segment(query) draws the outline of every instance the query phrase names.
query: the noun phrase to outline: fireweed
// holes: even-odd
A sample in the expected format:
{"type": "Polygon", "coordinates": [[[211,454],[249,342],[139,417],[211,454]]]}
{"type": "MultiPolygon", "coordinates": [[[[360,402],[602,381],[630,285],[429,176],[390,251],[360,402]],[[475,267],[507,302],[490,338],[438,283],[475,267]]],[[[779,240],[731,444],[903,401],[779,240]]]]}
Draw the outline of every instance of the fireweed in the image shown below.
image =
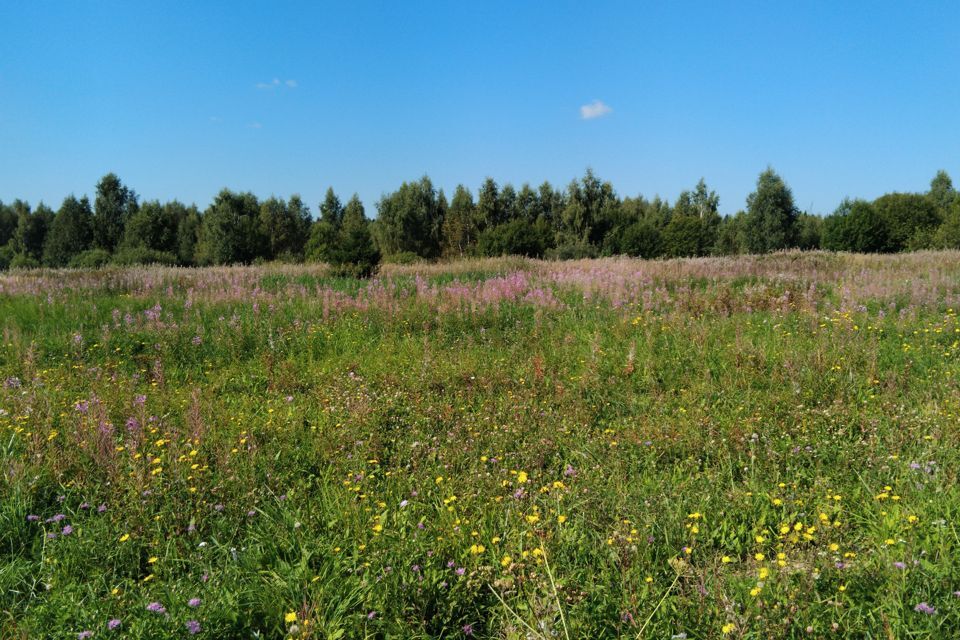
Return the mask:
{"type": "Polygon", "coordinates": [[[323,265],[192,269],[150,268],[0,273],[0,542],[0,635],[15,637],[299,637],[638,638],[951,637],[960,625],[960,544],[955,533],[960,404],[960,252],[886,256],[784,253],[769,256],[661,261],[614,259],[557,263],[514,258],[386,267],[371,281],[334,278],[323,265]]]}

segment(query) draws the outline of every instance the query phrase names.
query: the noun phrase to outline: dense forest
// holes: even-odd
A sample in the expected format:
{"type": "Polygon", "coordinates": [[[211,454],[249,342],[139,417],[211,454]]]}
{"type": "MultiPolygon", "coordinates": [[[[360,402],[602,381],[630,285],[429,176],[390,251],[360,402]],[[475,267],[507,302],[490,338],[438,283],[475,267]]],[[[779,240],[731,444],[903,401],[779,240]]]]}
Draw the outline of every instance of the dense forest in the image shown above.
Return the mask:
{"type": "Polygon", "coordinates": [[[602,181],[590,171],[560,191],[547,182],[535,189],[525,183],[520,189],[486,178],[475,195],[459,184],[450,199],[425,176],[380,197],[376,220],[370,220],[356,194],[345,205],[330,187],[315,219],[301,197],[258,199],[254,194],[222,190],[205,210],[178,202],[140,201],[136,193],[111,172],[99,181],[92,205],[88,197],[67,196],[56,212],[42,203],[34,208],[20,199],[0,206],[0,269],[39,267],[96,267],[108,264],[144,264],[215,265],[269,261],[314,261],[331,263],[343,274],[370,275],[381,260],[399,262],[457,257],[513,254],[558,259],[621,255],[649,258],[761,253],[790,248],[867,252],[894,252],[933,248],[960,248],[960,196],[945,171],[938,172],[926,193],[888,193],[872,201],[845,199],[829,217],[800,212],[785,181],[770,168],[761,173],[744,209],[731,216],[719,215],[719,196],[702,180],[691,190],[682,192],[672,204],[660,198],[620,197],[609,182],[602,181]]]}

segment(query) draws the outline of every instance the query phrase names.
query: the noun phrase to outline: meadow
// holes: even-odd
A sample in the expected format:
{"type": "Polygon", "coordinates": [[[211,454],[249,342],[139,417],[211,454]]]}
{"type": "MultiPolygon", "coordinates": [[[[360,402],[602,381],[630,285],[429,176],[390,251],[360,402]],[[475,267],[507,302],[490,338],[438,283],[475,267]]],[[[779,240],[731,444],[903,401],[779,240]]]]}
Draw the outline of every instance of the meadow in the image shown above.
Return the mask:
{"type": "Polygon", "coordinates": [[[500,259],[385,267],[372,281],[333,277],[324,266],[40,270],[0,273],[0,636],[12,638],[689,638],[960,638],[960,492],[956,491],[960,436],[960,252],[925,252],[882,256],[788,252],[762,256],[653,261],[610,259],[564,262],[500,259]]]}

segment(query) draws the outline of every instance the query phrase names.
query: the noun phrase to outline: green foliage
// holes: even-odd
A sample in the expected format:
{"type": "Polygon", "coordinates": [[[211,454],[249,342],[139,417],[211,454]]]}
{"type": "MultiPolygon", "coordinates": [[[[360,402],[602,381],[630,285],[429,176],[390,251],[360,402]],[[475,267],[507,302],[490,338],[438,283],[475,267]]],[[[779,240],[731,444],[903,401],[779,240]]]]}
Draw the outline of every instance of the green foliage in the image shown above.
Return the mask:
{"type": "Polygon", "coordinates": [[[953,186],[952,180],[948,174],[941,169],[932,180],[930,186],[927,197],[934,206],[940,217],[945,217],[950,211],[955,204],[960,204],[960,196],[953,186]]]}
{"type": "Polygon", "coordinates": [[[613,248],[612,253],[650,259],[664,254],[662,234],[655,225],[646,219],[641,219],[628,226],[620,233],[613,233],[614,237],[621,237],[620,243],[613,248]]]}
{"type": "Polygon", "coordinates": [[[39,268],[41,265],[40,261],[31,255],[19,253],[14,255],[9,264],[9,269],[13,270],[18,269],[22,269],[22,270],[39,268]]]}
{"type": "Polygon", "coordinates": [[[525,218],[517,218],[508,222],[492,227],[487,228],[480,236],[478,244],[479,255],[490,256],[517,255],[529,257],[542,257],[549,244],[550,232],[545,223],[533,222],[525,218]]]}
{"type": "Polygon", "coordinates": [[[92,212],[87,197],[78,200],[72,195],[65,199],[53,220],[45,242],[43,256],[43,265],[53,267],[64,267],[77,255],[89,248],[93,237],[92,220],[92,212]]]}
{"type": "Polygon", "coordinates": [[[888,251],[891,245],[888,221],[877,209],[874,205],[862,200],[845,201],[834,214],[825,220],[823,232],[823,246],[831,250],[871,253],[888,251]]]}
{"type": "Polygon", "coordinates": [[[456,256],[461,257],[472,254],[478,239],[480,224],[479,215],[470,191],[462,185],[458,185],[443,223],[443,231],[442,254],[447,257],[456,256]]]}
{"type": "Polygon", "coordinates": [[[287,203],[278,198],[271,198],[261,203],[259,215],[260,234],[264,237],[266,245],[266,257],[273,259],[283,256],[289,256],[295,259],[303,259],[305,247],[311,224],[311,220],[308,208],[304,205],[299,195],[293,195],[287,203]]]}
{"type": "Polygon", "coordinates": [[[549,249],[545,253],[545,257],[552,260],[576,260],[597,257],[598,251],[595,246],[584,240],[577,240],[563,243],[549,249]]]}
{"type": "Polygon", "coordinates": [[[259,222],[259,204],[256,197],[250,193],[236,193],[224,188],[204,214],[196,251],[196,261],[201,264],[220,264],[251,263],[255,258],[264,257],[266,240],[262,234],[259,222]]]}
{"type": "Polygon", "coordinates": [[[423,258],[432,259],[441,255],[442,228],[446,210],[445,204],[428,177],[424,176],[417,182],[403,183],[397,191],[383,196],[377,205],[379,215],[373,232],[379,249],[384,256],[400,253],[411,252],[423,258]]]}
{"type": "Polygon", "coordinates": [[[821,245],[823,229],[823,219],[819,216],[806,213],[801,213],[797,220],[796,227],[797,231],[796,238],[796,245],[799,249],[808,251],[819,249],[821,245]]]}
{"type": "Polygon", "coordinates": [[[18,217],[16,212],[13,207],[7,206],[0,202],[0,247],[7,245],[13,238],[17,227],[18,217]]]}
{"type": "Polygon", "coordinates": [[[112,261],[113,264],[126,266],[133,265],[149,265],[154,264],[171,266],[177,264],[177,258],[173,253],[159,251],[143,247],[124,247],[113,254],[112,261]]]}
{"type": "Polygon", "coordinates": [[[662,249],[664,254],[671,257],[684,257],[703,256],[708,254],[715,244],[716,236],[713,227],[707,220],[691,215],[674,215],[663,230],[662,235],[662,249]]]}
{"type": "Polygon", "coordinates": [[[365,216],[364,208],[356,193],[348,203],[342,216],[342,223],[336,235],[335,243],[329,252],[329,261],[340,274],[363,278],[373,275],[380,260],[380,253],[374,242],[370,229],[370,223],[365,216]]]}
{"type": "Polygon", "coordinates": [[[112,255],[107,251],[103,249],[89,249],[78,254],[71,259],[68,266],[72,268],[94,269],[102,267],[110,263],[112,259],[112,255]]]}
{"type": "Polygon", "coordinates": [[[94,205],[93,241],[95,246],[112,252],[123,239],[126,224],[138,209],[137,198],[135,192],[125,186],[115,174],[109,173],[101,178],[96,187],[96,194],[94,205]]]}
{"type": "Polygon", "coordinates": [[[125,249],[144,248],[167,253],[176,253],[178,248],[178,231],[181,220],[187,215],[187,209],[183,205],[176,201],[163,205],[158,201],[150,201],[142,204],[126,223],[123,240],[120,246],[125,249]]]}
{"type": "Polygon", "coordinates": [[[960,544],[953,526],[960,504],[955,478],[958,356],[960,261],[954,252],[888,256],[789,254],[647,262],[618,259],[566,264],[502,258],[384,269],[375,282],[330,276],[326,267],[277,265],[193,270],[142,268],[76,273],[4,273],[0,278],[0,468],[0,636],[15,638],[121,637],[142,640],[188,637],[187,622],[199,621],[198,638],[691,638],[714,639],[953,638],[960,625],[960,544]]]}
{"type": "Polygon", "coordinates": [[[717,228],[717,235],[716,244],[713,250],[714,255],[737,255],[749,252],[746,236],[747,230],[747,217],[743,210],[732,216],[723,217],[717,228]]]}
{"type": "Polygon", "coordinates": [[[39,263],[43,253],[43,249],[49,229],[55,216],[53,211],[43,203],[39,204],[36,211],[32,213],[29,204],[19,200],[15,200],[11,207],[17,214],[17,226],[13,236],[12,245],[15,253],[31,258],[35,262],[39,263]]]}
{"type": "Polygon", "coordinates": [[[873,204],[876,211],[885,221],[888,234],[888,245],[886,250],[893,251],[901,251],[907,248],[912,237],[918,234],[931,234],[941,222],[941,217],[933,203],[921,194],[889,193],[876,199],[873,204]]]}
{"type": "Polygon", "coordinates": [[[747,211],[745,221],[745,236],[748,250],[753,253],[766,253],[796,246],[796,223],[799,213],[794,203],[792,192],[780,176],[775,173],[772,168],[768,168],[758,178],[756,190],[747,197],[747,211]]]}

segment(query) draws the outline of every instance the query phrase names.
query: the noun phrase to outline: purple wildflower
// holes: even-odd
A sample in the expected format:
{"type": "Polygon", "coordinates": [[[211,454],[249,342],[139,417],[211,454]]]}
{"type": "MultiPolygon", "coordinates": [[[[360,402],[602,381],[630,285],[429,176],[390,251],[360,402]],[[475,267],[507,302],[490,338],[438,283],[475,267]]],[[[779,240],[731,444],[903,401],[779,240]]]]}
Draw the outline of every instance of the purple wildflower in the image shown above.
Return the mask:
{"type": "Polygon", "coordinates": [[[97,512],[101,514],[105,512],[107,510],[107,506],[104,502],[104,504],[99,505],[97,509],[97,512]]]}
{"type": "Polygon", "coordinates": [[[190,620],[185,623],[186,630],[192,635],[199,633],[201,629],[200,623],[195,620],[190,620]]]}
{"type": "Polygon", "coordinates": [[[465,573],[465,568],[463,567],[458,567],[455,572],[457,576],[463,576],[465,573]]]}
{"type": "Polygon", "coordinates": [[[114,630],[120,627],[122,623],[120,619],[112,619],[108,621],[107,626],[109,630],[114,630]]]}
{"type": "Polygon", "coordinates": [[[253,517],[256,515],[256,511],[254,510],[249,510],[246,515],[249,517],[253,517]]]}
{"type": "Polygon", "coordinates": [[[27,515],[26,520],[30,522],[35,522],[40,520],[40,518],[38,515],[30,514],[31,515],[27,515]]]}
{"type": "Polygon", "coordinates": [[[67,525],[61,530],[62,535],[69,535],[73,532],[73,528],[71,525],[67,525]]]}
{"type": "Polygon", "coordinates": [[[370,620],[376,619],[375,618],[378,612],[374,611],[370,611],[367,615],[367,619],[370,620]]]}
{"type": "Polygon", "coordinates": [[[571,477],[576,476],[577,473],[575,469],[569,464],[567,464],[563,473],[564,477],[571,477]]]}
{"type": "Polygon", "coordinates": [[[194,346],[198,346],[202,343],[202,339],[199,335],[195,335],[192,339],[191,341],[194,346]]]}
{"type": "Polygon", "coordinates": [[[48,523],[55,523],[59,522],[65,518],[65,515],[61,513],[62,514],[57,514],[49,518],[44,522],[48,523]]]}
{"type": "Polygon", "coordinates": [[[463,625],[462,630],[465,636],[472,636],[474,631],[472,625],[468,623],[468,624],[463,625]]]}
{"type": "Polygon", "coordinates": [[[408,500],[404,499],[399,504],[399,506],[401,509],[406,507],[409,503],[408,500]]]}
{"type": "Polygon", "coordinates": [[[165,607],[159,602],[151,602],[145,607],[148,611],[161,614],[166,613],[165,607]]]}
{"type": "Polygon", "coordinates": [[[222,512],[224,509],[224,505],[220,503],[219,503],[214,506],[214,510],[218,512],[222,512]]]}
{"type": "Polygon", "coordinates": [[[90,508],[90,504],[88,502],[84,502],[80,504],[79,507],[82,510],[87,510],[90,508]]]}
{"type": "Polygon", "coordinates": [[[93,636],[93,631],[88,630],[84,630],[84,631],[79,632],[77,636],[78,640],[85,640],[93,636]]]}
{"type": "Polygon", "coordinates": [[[919,602],[914,608],[915,612],[921,613],[925,615],[933,615],[936,613],[936,609],[932,606],[925,602],[919,602]]]}
{"type": "Polygon", "coordinates": [[[193,608],[199,607],[201,603],[201,599],[199,598],[193,597],[195,598],[191,598],[188,602],[188,606],[189,606],[193,608]]]}
{"type": "Polygon", "coordinates": [[[906,568],[906,564],[902,561],[898,561],[893,563],[893,566],[898,569],[902,570],[906,568]]]}

